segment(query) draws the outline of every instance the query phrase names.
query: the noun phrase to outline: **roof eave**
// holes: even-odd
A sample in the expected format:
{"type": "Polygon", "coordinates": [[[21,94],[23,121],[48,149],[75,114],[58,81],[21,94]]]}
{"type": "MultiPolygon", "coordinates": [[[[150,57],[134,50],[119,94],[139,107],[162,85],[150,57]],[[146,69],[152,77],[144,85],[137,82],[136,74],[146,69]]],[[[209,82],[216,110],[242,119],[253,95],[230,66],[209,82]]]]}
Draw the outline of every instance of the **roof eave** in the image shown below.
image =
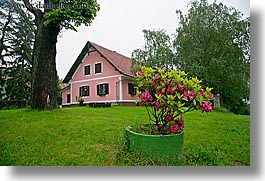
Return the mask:
{"type": "Polygon", "coordinates": [[[82,63],[83,58],[84,58],[89,51],[89,50],[91,46],[90,42],[89,43],[89,40],[83,48],[81,52],[78,56],[76,60],[70,69],[66,76],[62,82],[63,83],[69,83],[69,82],[72,78],[72,77],[74,74],[80,63],[82,63]]]}

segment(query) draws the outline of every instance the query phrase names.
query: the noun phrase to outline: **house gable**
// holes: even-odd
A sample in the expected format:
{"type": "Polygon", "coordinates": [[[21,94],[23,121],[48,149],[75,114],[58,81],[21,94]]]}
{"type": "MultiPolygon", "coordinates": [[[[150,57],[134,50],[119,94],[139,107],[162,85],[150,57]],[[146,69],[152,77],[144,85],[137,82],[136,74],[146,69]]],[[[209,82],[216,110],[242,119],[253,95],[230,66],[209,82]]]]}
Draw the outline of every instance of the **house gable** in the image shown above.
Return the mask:
{"type": "Polygon", "coordinates": [[[119,75],[123,75],[103,57],[101,55],[98,51],[93,51],[95,52],[89,52],[87,56],[85,56],[82,62],[78,67],[72,77],[71,82],[84,81],[98,79],[112,76],[119,75]],[[89,69],[90,74],[89,75],[85,75],[85,67],[86,67],[88,66],[90,70],[89,69]]]}
{"type": "MultiPolygon", "coordinates": [[[[88,41],[84,47],[74,63],[69,71],[63,81],[63,83],[69,83],[70,80],[75,78],[74,77],[78,72],[79,71],[83,71],[84,65],[90,65],[91,69],[95,68],[90,61],[94,59],[98,59],[97,63],[104,62],[103,66],[106,65],[110,65],[115,69],[113,70],[118,71],[113,74],[115,74],[118,72],[121,74],[133,77],[130,70],[131,66],[131,62],[130,58],[124,56],[114,51],[109,50],[94,43],[92,43],[88,41]],[[100,57],[95,57],[98,56],[100,57]]],[[[94,74],[94,70],[92,70],[91,73],[94,74]]],[[[80,77],[80,72],[79,73],[79,79],[80,77]]]]}
{"type": "Polygon", "coordinates": [[[67,83],[68,87],[63,90],[63,105],[69,105],[78,104],[79,97],[81,96],[84,101],[84,104],[88,104],[92,103],[103,102],[128,103],[134,103],[135,99],[136,99],[134,95],[128,95],[128,81],[134,77],[131,73],[131,59],[120,54],[114,51],[109,50],[94,43],[87,42],[63,81],[63,83],[67,83]]]}
{"type": "Polygon", "coordinates": [[[87,54],[90,48],[91,48],[91,45],[88,41],[85,46],[83,48],[81,52],[78,56],[76,60],[70,69],[63,81],[63,83],[68,83],[72,78],[72,77],[76,70],[82,62],[82,61],[87,54]]]}

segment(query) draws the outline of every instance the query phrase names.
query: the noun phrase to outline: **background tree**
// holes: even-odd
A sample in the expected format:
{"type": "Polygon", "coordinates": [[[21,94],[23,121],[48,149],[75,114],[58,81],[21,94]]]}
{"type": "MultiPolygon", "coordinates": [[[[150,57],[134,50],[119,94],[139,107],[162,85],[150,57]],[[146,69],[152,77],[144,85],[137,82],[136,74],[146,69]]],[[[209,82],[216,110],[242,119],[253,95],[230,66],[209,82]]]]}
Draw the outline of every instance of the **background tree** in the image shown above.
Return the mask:
{"type": "Polygon", "coordinates": [[[181,11],[177,11],[180,21],[174,42],[174,46],[177,53],[177,60],[181,65],[182,69],[189,73],[190,76],[197,76],[202,79],[207,83],[207,86],[214,87],[214,94],[220,93],[223,101],[227,108],[239,114],[244,103],[244,100],[250,100],[250,47],[250,22],[249,18],[242,20],[242,13],[232,7],[227,7],[221,3],[208,4],[206,0],[197,0],[191,2],[188,12],[188,15],[183,15],[181,11]]]}
{"type": "Polygon", "coordinates": [[[58,91],[57,98],[57,103],[58,105],[62,105],[62,85],[63,79],[60,79],[58,75],[57,78],[57,93],[58,91]]]}
{"type": "Polygon", "coordinates": [[[34,48],[33,53],[33,66],[32,97],[32,108],[43,110],[46,106],[49,101],[49,108],[53,110],[56,106],[57,90],[57,74],[55,58],[56,56],[56,47],[57,39],[58,35],[62,28],[71,29],[76,31],[75,26],[79,26],[82,24],[86,25],[90,25],[92,21],[96,16],[97,11],[99,11],[99,5],[96,0],[44,0],[37,4],[31,4],[29,0],[23,0],[23,2],[28,11],[30,11],[35,16],[34,23],[37,28],[35,36],[34,48]]]}
{"type": "Polygon", "coordinates": [[[34,39],[34,35],[35,27],[31,22],[32,18],[28,12],[23,10],[17,3],[12,0],[3,0],[0,5],[0,20],[1,18],[0,27],[0,63],[1,71],[2,75],[0,79],[0,87],[5,88],[4,94],[0,97],[3,99],[12,100],[14,99],[19,100],[29,100],[31,93],[31,78],[32,56],[32,51],[34,39]]]}
{"type": "Polygon", "coordinates": [[[174,53],[172,49],[172,43],[171,39],[169,35],[167,35],[165,30],[159,30],[155,31],[147,30],[143,30],[145,43],[142,49],[137,49],[132,52],[132,66],[135,67],[134,65],[137,64],[144,65],[149,67],[170,69],[176,67],[176,64],[174,64],[174,53]]]}

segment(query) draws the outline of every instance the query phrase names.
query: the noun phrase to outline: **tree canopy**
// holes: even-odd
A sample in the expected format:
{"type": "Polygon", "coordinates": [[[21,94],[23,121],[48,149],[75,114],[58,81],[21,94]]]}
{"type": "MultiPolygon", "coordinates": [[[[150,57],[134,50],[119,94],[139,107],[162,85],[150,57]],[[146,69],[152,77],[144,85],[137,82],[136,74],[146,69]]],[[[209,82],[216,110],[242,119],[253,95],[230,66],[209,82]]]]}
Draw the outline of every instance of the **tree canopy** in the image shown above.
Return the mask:
{"type": "MultiPolygon", "coordinates": [[[[96,14],[100,9],[100,7],[96,0],[44,0],[33,4],[28,0],[23,0],[24,4],[25,7],[33,14],[37,17],[43,15],[45,19],[44,25],[45,23],[46,27],[49,24],[53,24],[60,25],[61,28],[71,29],[76,31],[75,27],[77,27],[83,24],[87,26],[91,24],[93,20],[96,16],[96,14]]],[[[35,18],[36,22],[39,18],[35,18]]]]}
{"type": "Polygon", "coordinates": [[[156,31],[144,30],[144,34],[145,44],[143,48],[134,50],[132,54],[133,61],[146,66],[160,68],[175,68],[184,70],[189,76],[194,77],[196,76],[204,82],[205,86],[213,87],[213,93],[221,95],[221,99],[225,106],[236,113],[241,113],[242,109],[250,99],[250,18],[243,19],[243,14],[233,7],[228,7],[221,3],[217,4],[216,1],[210,5],[206,0],[195,0],[190,2],[187,16],[179,10],[176,11],[180,21],[173,38],[173,43],[171,43],[171,37],[164,31],[156,31]]]}
{"type": "Polygon", "coordinates": [[[143,30],[145,43],[142,49],[137,49],[132,52],[132,56],[133,66],[136,64],[139,64],[151,67],[157,68],[161,68],[170,69],[176,66],[174,63],[174,53],[172,49],[172,42],[171,37],[167,34],[165,30],[156,30],[158,31],[152,30],[154,31],[148,30],[143,30]]]}
{"type": "Polygon", "coordinates": [[[64,28],[74,30],[76,31],[75,27],[77,27],[82,24],[86,25],[90,25],[100,8],[100,7],[96,0],[45,0],[37,2],[36,4],[32,3],[28,0],[23,0],[23,4],[29,12],[31,12],[34,16],[34,23],[37,28],[35,35],[34,47],[33,52],[33,68],[32,75],[33,73],[32,90],[32,108],[42,110],[48,107],[48,109],[54,109],[57,104],[57,84],[56,55],[56,48],[57,38],[60,32],[64,28]]]}
{"type": "Polygon", "coordinates": [[[182,69],[189,73],[190,76],[197,76],[209,85],[206,86],[214,87],[214,93],[217,94],[217,93],[221,94],[222,99],[228,108],[235,111],[243,104],[243,100],[250,100],[250,45],[250,18],[242,19],[242,13],[241,13],[233,7],[228,7],[220,3],[208,4],[206,0],[201,0],[199,1],[192,1],[187,15],[183,15],[181,11],[177,11],[180,21],[180,25],[177,29],[176,37],[174,41],[174,46],[177,53],[177,60],[181,65],[182,69]]]}
{"type": "Polygon", "coordinates": [[[23,100],[29,100],[31,93],[31,79],[32,57],[32,50],[34,41],[34,37],[35,27],[31,22],[32,18],[28,12],[23,10],[18,4],[13,1],[5,0],[1,2],[0,9],[0,35],[1,33],[0,41],[0,65],[1,69],[0,86],[3,89],[1,99],[14,100],[12,99],[23,100]]]}

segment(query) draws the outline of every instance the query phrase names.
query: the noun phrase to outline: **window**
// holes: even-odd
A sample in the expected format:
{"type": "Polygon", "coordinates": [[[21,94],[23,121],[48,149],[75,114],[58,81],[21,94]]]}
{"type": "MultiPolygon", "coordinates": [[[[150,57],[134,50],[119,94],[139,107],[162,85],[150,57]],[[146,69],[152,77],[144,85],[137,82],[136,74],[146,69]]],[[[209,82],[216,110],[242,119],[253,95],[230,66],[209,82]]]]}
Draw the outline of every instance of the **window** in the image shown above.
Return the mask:
{"type": "Polygon", "coordinates": [[[97,85],[97,95],[102,96],[108,94],[109,94],[109,84],[107,83],[103,83],[105,84],[101,84],[97,85]]]}
{"type": "Polygon", "coordinates": [[[79,96],[89,96],[89,86],[83,86],[79,88],[79,96]]]}
{"type": "Polygon", "coordinates": [[[100,63],[96,63],[95,66],[95,74],[100,73],[102,73],[102,64],[100,63]]]}
{"type": "Polygon", "coordinates": [[[132,95],[136,95],[136,87],[135,89],[133,83],[128,83],[128,93],[132,95]]]}
{"type": "Polygon", "coordinates": [[[70,103],[70,100],[71,94],[67,94],[67,103],[70,103]]]}
{"type": "Polygon", "coordinates": [[[90,75],[90,65],[85,65],[84,68],[84,75],[90,75]]]}

